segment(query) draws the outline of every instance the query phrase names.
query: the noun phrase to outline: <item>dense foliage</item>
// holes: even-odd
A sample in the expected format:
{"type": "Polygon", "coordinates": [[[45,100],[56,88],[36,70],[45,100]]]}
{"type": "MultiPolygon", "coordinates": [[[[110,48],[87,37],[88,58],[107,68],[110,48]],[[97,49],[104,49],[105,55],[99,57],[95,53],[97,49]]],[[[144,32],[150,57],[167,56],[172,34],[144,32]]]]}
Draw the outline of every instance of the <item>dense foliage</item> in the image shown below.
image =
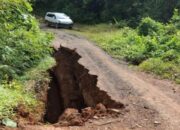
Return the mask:
{"type": "Polygon", "coordinates": [[[132,64],[137,65],[142,69],[149,72],[159,75],[163,78],[167,78],[173,80],[180,84],[180,30],[178,29],[180,21],[180,16],[176,9],[172,18],[168,24],[163,24],[152,19],[148,17],[143,19],[142,20],[137,28],[138,29],[132,29],[128,27],[122,28],[123,29],[118,29],[112,26],[112,25],[107,27],[107,25],[100,25],[92,27],[85,27],[80,29],[81,33],[86,34],[90,38],[96,41],[98,45],[114,57],[117,58],[122,58],[131,63],[132,64]]]}
{"type": "MultiPolygon", "coordinates": [[[[35,95],[33,91],[27,90],[27,86],[33,83],[27,83],[26,84],[27,80],[32,80],[32,76],[39,75],[43,76],[47,69],[43,65],[51,67],[47,65],[53,62],[52,58],[47,58],[48,62],[43,59],[50,55],[51,51],[50,46],[49,48],[49,43],[52,37],[51,35],[40,31],[39,26],[36,20],[30,13],[32,10],[31,5],[25,0],[0,0],[0,120],[6,118],[11,118],[15,115],[15,111],[18,105],[22,105],[30,111],[35,110],[38,103],[38,108],[42,106],[40,101],[37,100],[35,95]],[[31,69],[35,67],[40,65],[37,70],[36,68],[36,73],[29,73],[27,77],[23,75],[35,69],[31,69]]],[[[38,80],[37,76],[35,80],[38,80]]]]}
{"type": "Polygon", "coordinates": [[[36,21],[34,17],[29,14],[32,10],[32,9],[29,3],[24,0],[0,0],[0,54],[0,81],[6,79],[11,80],[15,77],[19,75],[22,75],[24,71],[32,67],[38,63],[40,59],[49,54],[50,50],[48,46],[51,36],[41,32],[39,29],[38,23],[36,21]]]}
{"type": "Polygon", "coordinates": [[[138,25],[138,23],[141,19],[141,18],[149,16],[156,20],[166,22],[171,18],[174,8],[180,8],[180,1],[178,0],[125,0],[127,1],[121,0],[52,0],[35,0],[35,12],[40,15],[44,15],[46,11],[53,11],[64,12],[72,16],[75,21],[85,23],[94,23],[101,22],[118,21],[125,20],[127,21],[129,25],[134,26],[138,25]]]}

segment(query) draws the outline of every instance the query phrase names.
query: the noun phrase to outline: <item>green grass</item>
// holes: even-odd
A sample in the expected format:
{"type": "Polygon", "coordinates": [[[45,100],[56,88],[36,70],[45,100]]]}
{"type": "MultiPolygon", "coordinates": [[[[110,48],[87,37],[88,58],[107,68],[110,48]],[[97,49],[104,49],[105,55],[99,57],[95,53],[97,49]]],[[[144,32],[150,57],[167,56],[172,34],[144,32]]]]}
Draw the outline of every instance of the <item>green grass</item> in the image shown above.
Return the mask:
{"type": "Polygon", "coordinates": [[[14,109],[20,104],[22,104],[28,107],[29,108],[35,107],[36,106],[38,101],[37,100],[33,95],[32,93],[28,93],[23,90],[23,88],[22,84],[15,81],[10,84],[6,84],[0,85],[0,119],[5,118],[5,117],[12,118],[15,114],[14,109]]]}

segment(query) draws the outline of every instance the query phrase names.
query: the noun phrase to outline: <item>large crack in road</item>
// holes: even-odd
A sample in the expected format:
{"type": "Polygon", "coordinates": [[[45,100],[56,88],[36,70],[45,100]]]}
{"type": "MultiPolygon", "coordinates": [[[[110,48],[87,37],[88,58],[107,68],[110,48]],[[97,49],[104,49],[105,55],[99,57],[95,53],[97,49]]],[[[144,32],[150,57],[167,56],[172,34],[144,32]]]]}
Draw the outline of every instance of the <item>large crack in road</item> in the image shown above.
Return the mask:
{"type": "Polygon", "coordinates": [[[89,74],[89,70],[87,69],[82,65],[78,63],[78,60],[82,57],[74,50],[72,50],[64,47],[60,47],[59,50],[55,52],[54,57],[56,61],[56,66],[51,69],[50,72],[50,76],[52,77],[52,81],[50,83],[50,88],[48,91],[47,108],[45,116],[45,120],[51,123],[57,123],[60,116],[66,108],[74,108],[80,110],[86,107],[94,107],[98,104],[101,103],[107,107],[108,108],[124,108],[124,105],[113,100],[111,98],[105,91],[100,90],[97,86],[97,77],[98,76],[89,74]]]}

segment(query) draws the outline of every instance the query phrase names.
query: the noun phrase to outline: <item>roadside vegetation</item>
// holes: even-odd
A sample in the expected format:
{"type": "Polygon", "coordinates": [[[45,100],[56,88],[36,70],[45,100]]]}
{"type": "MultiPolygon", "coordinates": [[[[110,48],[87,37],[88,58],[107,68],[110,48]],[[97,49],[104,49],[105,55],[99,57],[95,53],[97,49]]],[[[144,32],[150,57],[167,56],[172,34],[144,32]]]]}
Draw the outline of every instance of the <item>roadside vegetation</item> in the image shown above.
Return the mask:
{"type": "Polygon", "coordinates": [[[40,31],[38,23],[35,18],[30,14],[32,10],[31,5],[27,1],[23,0],[0,0],[0,61],[0,120],[7,118],[15,119],[15,112],[19,105],[23,105],[27,109],[32,112],[37,110],[37,104],[39,108],[42,101],[38,101],[35,93],[32,86],[33,86],[37,84],[32,82],[39,82],[44,80],[48,80],[48,76],[46,70],[54,64],[54,60],[49,57],[52,51],[49,46],[50,42],[53,37],[51,34],[43,33],[45,32],[40,31]]]}
{"type": "Polygon", "coordinates": [[[148,17],[142,19],[139,25],[135,30],[129,27],[119,27],[120,23],[114,25],[102,24],[92,26],[92,25],[86,26],[88,25],[80,25],[76,30],[76,32],[81,34],[96,42],[98,46],[102,48],[112,56],[119,59],[123,59],[132,64],[137,65],[140,69],[145,71],[149,73],[153,73],[160,76],[160,77],[168,79],[173,80],[178,83],[180,83],[180,32],[180,16],[177,9],[176,9],[173,16],[168,23],[164,24],[156,21],[148,17]]]}

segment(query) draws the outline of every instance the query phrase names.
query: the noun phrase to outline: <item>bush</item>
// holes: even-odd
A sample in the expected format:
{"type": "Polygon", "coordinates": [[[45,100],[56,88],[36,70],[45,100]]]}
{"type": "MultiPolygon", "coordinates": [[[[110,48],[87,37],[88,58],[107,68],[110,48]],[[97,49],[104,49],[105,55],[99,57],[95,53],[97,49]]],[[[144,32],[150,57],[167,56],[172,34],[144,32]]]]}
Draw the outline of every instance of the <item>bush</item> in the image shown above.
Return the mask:
{"type": "Polygon", "coordinates": [[[21,75],[28,69],[32,67],[38,63],[42,58],[50,54],[51,50],[49,46],[49,43],[52,38],[53,37],[49,34],[44,33],[40,31],[38,24],[34,17],[29,14],[32,10],[32,9],[29,3],[24,0],[0,0],[0,55],[0,82],[3,80],[11,80],[16,77],[21,75]]]}
{"type": "Polygon", "coordinates": [[[168,50],[168,51],[163,54],[165,55],[162,55],[162,60],[166,62],[169,61],[174,61],[178,59],[178,53],[173,49],[172,49],[168,50]]]}
{"type": "Polygon", "coordinates": [[[123,48],[125,49],[124,58],[129,62],[133,64],[137,65],[139,64],[147,58],[146,51],[146,45],[144,43],[146,39],[145,39],[142,37],[141,37],[136,34],[136,36],[135,34],[132,38],[132,36],[128,36],[127,39],[127,43],[129,43],[129,46],[127,48],[123,48]]]}
{"type": "Polygon", "coordinates": [[[157,21],[150,19],[152,18],[146,17],[148,18],[143,18],[139,26],[138,25],[138,30],[139,34],[145,36],[149,35],[152,36],[160,34],[163,32],[164,28],[162,23],[156,22],[157,21]]]}
{"type": "Polygon", "coordinates": [[[177,28],[180,29],[180,14],[178,9],[176,9],[175,8],[174,13],[171,19],[171,23],[177,28]]]}

